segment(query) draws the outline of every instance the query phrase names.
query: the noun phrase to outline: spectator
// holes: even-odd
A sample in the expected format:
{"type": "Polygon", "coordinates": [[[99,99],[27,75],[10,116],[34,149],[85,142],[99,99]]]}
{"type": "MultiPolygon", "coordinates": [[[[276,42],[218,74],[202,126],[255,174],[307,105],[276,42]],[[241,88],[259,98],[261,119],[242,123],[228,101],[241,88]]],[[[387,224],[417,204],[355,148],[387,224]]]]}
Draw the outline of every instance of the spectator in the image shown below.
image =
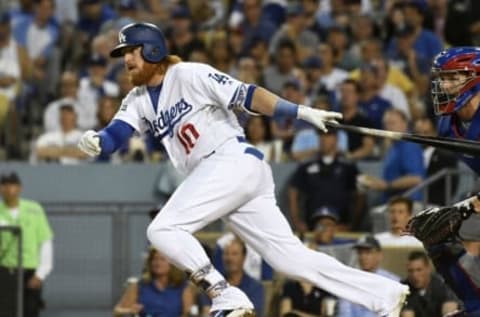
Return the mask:
{"type": "Polygon", "coordinates": [[[88,157],[77,147],[77,145],[84,131],[77,129],[77,117],[75,111],[74,106],[70,104],[65,104],[60,107],[59,113],[60,130],[47,132],[39,136],[39,137],[35,143],[35,149],[33,153],[33,156],[40,161],[49,162],[58,162],[64,164],[77,164],[88,157]]]}
{"type": "MultiPolygon", "coordinates": [[[[423,153],[421,148],[418,144],[402,141],[387,142],[387,150],[383,162],[382,178],[378,178],[373,176],[367,176],[360,179],[364,186],[373,190],[379,191],[383,193],[383,201],[386,202],[389,198],[402,193],[421,183],[425,177],[425,168],[423,162],[423,153]]],[[[408,122],[405,114],[397,109],[392,108],[386,111],[384,117],[384,126],[386,130],[398,132],[406,133],[408,129],[408,122]]],[[[420,191],[416,191],[410,196],[415,200],[422,200],[422,194],[420,191]]]]}
{"type": "MultiPolygon", "coordinates": [[[[273,270],[261,257],[254,249],[246,245],[246,255],[243,267],[245,272],[250,276],[258,280],[271,280],[273,277],[273,270]]],[[[224,260],[224,250],[227,245],[231,244],[234,239],[236,238],[234,234],[230,232],[227,232],[220,237],[216,242],[216,246],[214,252],[212,261],[216,269],[223,274],[226,272],[224,260]]]]}
{"type": "MultiPolygon", "coordinates": [[[[386,83],[392,86],[399,88],[405,97],[411,98],[417,95],[415,86],[408,76],[395,66],[391,66],[385,62],[384,67],[386,73],[381,73],[381,65],[377,65],[379,68],[382,83],[386,83]]],[[[374,63],[379,60],[385,60],[383,52],[383,44],[379,39],[371,38],[360,43],[361,59],[364,64],[374,63]]],[[[360,68],[353,70],[350,74],[350,78],[351,78],[359,81],[361,69],[360,68]]],[[[403,104],[397,106],[408,110],[408,103],[404,97],[404,101],[400,100],[393,103],[395,105],[401,103],[403,104]]],[[[381,91],[380,95],[389,100],[395,100],[393,96],[389,97],[391,95],[381,91]]]]}
{"type": "Polygon", "coordinates": [[[98,125],[95,127],[95,131],[98,131],[107,126],[110,121],[112,120],[118,110],[118,106],[120,102],[117,98],[108,96],[104,96],[100,98],[98,105],[97,120],[98,125]]]}
{"type": "Polygon", "coordinates": [[[71,71],[64,71],[61,76],[59,89],[60,93],[59,98],[51,102],[47,105],[43,115],[43,127],[46,132],[56,131],[60,130],[60,108],[66,104],[73,105],[77,114],[77,123],[79,128],[83,130],[89,128],[91,121],[88,116],[90,115],[84,109],[89,106],[83,104],[82,100],[78,98],[79,81],[76,73],[71,71]]]}
{"type": "Polygon", "coordinates": [[[227,32],[227,39],[234,55],[236,57],[240,56],[245,53],[244,52],[244,39],[246,34],[244,32],[241,28],[229,28],[227,32]]]}
{"type": "Polygon", "coordinates": [[[81,79],[80,82],[78,94],[78,98],[82,101],[82,117],[84,117],[85,123],[89,128],[93,128],[97,124],[96,120],[96,116],[98,109],[98,101],[100,97],[104,95],[116,97],[119,95],[119,87],[116,83],[106,79],[107,71],[107,60],[99,55],[92,55],[89,60],[88,65],[88,76],[81,79]]]}
{"type": "Polygon", "coordinates": [[[42,84],[49,83],[56,84],[55,77],[58,78],[58,74],[50,73],[48,68],[55,60],[54,49],[58,39],[60,30],[58,24],[54,18],[54,9],[55,5],[54,0],[34,0],[33,15],[29,15],[17,23],[13,29],[14,35],[19,44],[25,47],[33,64],[33,77],[39,85],[45,89],[50,87],[42,86],[42,84]],[[49,80],[45,81],[48,75],[49,80]]]}
{"type": "Polygon", "coordinates": [[[376,234],[375,237],[383,247],[388,247],[405,246],[422,248],[423,246],[421,242],[414,237],[409,235],[402,235],[410,218],[413,214],[413,202],[411,199],[404,197],[394,197],[389,200],[387,208],[389,223],[389,231],[381,232],[376,234]]]}
{"type": "Polygon", "coordinates": [[[306,28],[317,36],[319,40],[325,38],[325,30],[322,29],[316,18],[316,14],[319,8],[319,2],[316,0],[303,0],[302,3],[303,13],[303,17],[305,22],[306,28]]]}
{"type": "MultiPolygon", "coordinates": [[[[400,281],[400,277],[393,273],[381,268],[381,264],[383,257],[382,249],[378,240],[371,236],[366,236],[361,238],[360,238],[354,246],[357,254],[359,266],[362,270],[378,274],[396,281],[400,281]]],[[[375,317],[378,315],[362,306],[361,306],[340,298],[338,306],[338,312],[337,317],[375,317]]]]}
{"type": "MultiPolygon", "coordinates": [[[[458,167],[458,159],[453,153],[430,146],[423,146],[423,157],[427,178],[436,174],[445,168],[454,169],[458,167]]],[[[433,204],[444,206],[451,203],[447,201],[446,193],[447,183],[446,178],[441,178],[432,183],[429,184],[428,189],[427,202],[433,204]]],[[[431,119],[427,117],[416,119],[414,126],[415,133],[422,135],[434,137],[437,136],[436,129],[431,119]]],[[[457,190],[459,180],[457,175],[451,176],[450,193],[450,197],[453,197],[457,190]]]]}
{"type": "Polygon", "coordinates": [[[410,286],[410,295],[407,296],[406,305],[400,316],[410,316],[406,314],[413,312],[415,317],[445,316],[449,313],[457,311],[459,307],[457,298],[451,290],[438,275],[432,272],[432,268],[428,256],[422,251],[413,251],[408,255],[407,271],[408,275],[407,279],[401,282],[410,286]]]}
{"type": "MultiPolygon", "coordinates": [[[[264,316],[264,301],[265,295],[263,285],[258,281],[251,277],[244,269],[245,262],[247,255],[247,248],[243,241],[238,238],[233,238],[224,246],[223,253],[223,263],[225,270],[225,276],[228,283],[241,289],[247,296],[253,304],[257,315],[260,316],[264,316]]],[[[202,293],[201,298],[202,303],[204,304],[202,309],[207,315],[210,308],[210,300],[205,293],[202,293]]]]}
{"type": "Polygon", "coordinates": [[[305,74],[306,82],[306,86],[305,93],[310,97],[315,96],[319,92],[322,87],[321,79],[322,73],[322,61],[317,55],[312,55],[303,61],[302,66],[303,70],[305,74]]]}
{"type": "Polygon", "coordinates": [[[336,92],[342,82],[348,77],[348,73],[346,71],[335,66],[335,55],[333,47],[329,43],[325,43],[318,46],[318,53],[322,61],[322,76],[320,80],[321,84],[330,92],[336,92]]]}
{"type": "Polygon", "coordinates": [[[194,302],[194,296],[193,291],[189,285],[185,274],[170,264],[166,258],[152,247],[149,252],[144,265],[144,270],[141,279],[131,278],[128,284],[118,303],[114,306],[114,315],[118,316],[122,316],[130,314],[144,316],[187,317],[194,302]]]}
{"type": "Polygon", "coordinates": [[[359,104],[360,108],[372,124],[375,129],[383,129],[383,117],[386,110],[391,108],[392,106],[391,102],[379,96],[379,90],[381,86],[378,77],[378,71],[376,66],[372,64],[367,64],[362,67],[360,79],[361,92],[359,104]]]}
{"type": "Polygon", "coordinates": [[[350,71],[354,69],[360,65],[360,59],[350,54],[349,47],[349,39],[347,34],[344,28],[338,27],[333,27],[328,30],[327,37],[327,42],[332,48],[334,52],[334,65],[340,69],[350,71]]]}
{"type": "Polygon", "coordinates": [[[257,61],[254,57],[246,55],[248,56],[242,56],[237,59],[237,67],[234,72],[233,76],[246,83],[261,85],[263,82],[262,73],[259,65],[257,61]]]}
{"type": "Polygon", "coordinates": [[[187,6],[175,6],[171,13],[171,25],[166,35],[170,43],[170,53],[181,57],[181,58],[186,60],[194,48],[203,46],[203,43],[197,38],[192,21],[191,14],[187,6]]]}
{"type": "Polygon", "coordinates": [[[212,40],[208,49],[208,53],[211,62],[214,67],[222,72],[231,74],[234,67],[234,55],[228,41],[226,32],[222,31],[214,33],[212,40]]]}
{"type": "Polygon", "coordinates": [[[286,81],[292,78],[301,78],[301,71],[296,68],[297,59],[296,58],[296,51],[295,44],[290,40],[283,40],[278,43],[278,45],[274,55],[274,65],[267,67],[264,71],[265,87],[275,93],[279,94],[286,81]]]}
{"type": "Polygon", "coordinates": [[[304,13],[302,5],[299,3],[293,2],[287,5],[287,17],[286,21],[274,35],[270,42],[269,49],[270,54],[274,54],[278,50],[279,44],[282,40],[288,39],[294,43],[295,43],[296,49],[297,59],[302,60],[313,54],[319,42],[319,40],[316,34],[306,28],[307,26],[303,14],[304,13]]]}
{"type": "MultiPolygon", "coordinates": [[[[372,124],[364,114],[360,112],[359,105],[361,88],[357,82],[347,78],[340,86],[341,98],[339,102],[341,111],[343,115],[342,123],[349,125],[368,127],[372,127],[372,124]]],[[[373,155],[375,144],[374,138],[370,136],[365,136],[347,131],[348,145],[348,151],[346,155],[349,159],[358,160],[366,158],[373,155]]]]}
{"type": "MultiPolygon", "coordinates": [[[[8,104],[10,105],[18,95],[20,82],[22,78],[22,66],[28,59],[25,49],[19,45],[15,38],[11,36],[10,16],[7,12],[1,13],[0,11],[0,70],[1,68],[0,77],[0,95],[4,98],[8,98],[8,104]]],[[[4,116],[7,109],[0,109],[0,126],[4,116]]]]}
{"type": "MultiPolygon", "coordinates": [[[[19,45],[17,41],[11,35],[11,19],[9,13],[0,11],[0,137],[2,137],[4,130],[6,133],[5,137],[9,137],[16,136],[17,131],[13,129],[9,131],[5,131],[4,125],[7,121],[7,117],[9,113],[16,113],[16,107],[14,107],[14,103],[19,95],[21,84],[21,79],[26,77],[29,70],[30,61],[27,53],[25,49],[19,45]]],[[[16,116],[10,116],[11,119],[16,116]]]]}
{"type": "Polygon", "coordinates": [[[77,26],[77,29],[79,33],[78,40],[80,45],[88,47],[86,44],[90,42],[94,37],[98,35],[103,24],[108,21],[115,19],[117,16],[117,14],[109,4],[104,3],[100,0],[80,0],[78,2],[80,14],[77,26]]]}
{"type": "MultiPolygon", "coordinates": [[[[423,26],[426,10],[426,3],[421,0],[405,0],[403,3],[403,12],[405,20],[404,22],[413,26],[414,30],[414,42],[413,46],[417,55],[424,56],[427,60],[431,61],[435,55],[439,53],[443,47],[443,45],[440,40],[432,31],[426,30],[423,26]]],[[[397,48],[399,43],[398,43],[397,39],[392,39],[388,46],[388,53],[393,54],[397,48]]]]}
{"type": "Polygon", "coordinates": [[[307,282],[291,280],[286,280],[283,286],[281,296],[279,316],[290,316],[292,313],[298,316],[334,316],[324,314],[326,310],[327,301],[334,299],[332,295],[318,288],[307,282]]]}
{"type": "Polygon", "coordinates": [[[350,225],[356,215],[360,212],[361,208],[357,204],[359,203],[356,191],[355,182],[358,172],[357,168],[355,164],[346,160],[338,153],[336,131],[331,128],[328,133],[321,134],[320,138],[321,146],[320,154],[316,159],[309,162],[302,163],[296,170],[289,181],[288,193],[288,197],[291,219],[296,230],[300,232],[305,232],[314,228],[313,213],[321,207],[325,206],[329,206],[339,211],[340,223],[350,225]],[[300,200],[305,202],[303,206],[300,204],[300,200]],[[300,215],[302,210],[304,211],[304,216],[300,215]]]}
{"type": "Polygon", "coordinates": [[[264,40],[259,37],[255,37],[252,41],[252,44],[247,48],[246,53],[250,55],[251,57],[255,59],[259,66],[259,70],[262,71],[268,67],[270,63],[270,56],[268,50],[268,42],[264,40]]]}
{"type": "MultiPolygon", "coordinates": [[[[53,268],[53,234],[45,213],[41,205],[34,201],[21,198],[22,185],[20,179],[15,172],[4,174],[0,177],[0,192],[3,200],[0,204],[0,226],[19,226],[22,232],[23,249],[22,259],[24,279],[23,292],[23,317],[38,317],[41,309],[43,308],[42,291],[43,284],[53,268]]],[[[6,317],[17,316],[16,296],[18,267],[17,254],[17,236],[3,230],[0,234],[1,241],[0,248],[0,282],[0,317],[6,317]]]]}
{"type": "Polygon", "coordinates": [[[429,85],[430,60],[419,52],[415,50],[414,46],[415,38],[415,28],[407,23],[402,26],[397,28],[394,33],[397,43],[396,49],[389,52],[389,58],[392,64],[393,64],[405,73],[415,84],[421,96],[424,96],[427,92],[429,85]]]}
{"type": "Polygon", "coordinates": [[[409,120],[412,116],[417,117],[422,109],[417,109],[416,105],[414,101],[416,92],[412,92],[407,96],[399,87],[394,84],[395,81],[402,82],[402,76],[409,80],[399,69],[390,65],[387,60],[383,57],[371,59],[370,65],[375,72],[377,84],[377,92],[380,97],[389,101],[393,107],[401,111],[406,115],[409,120]],[[391,83],[389,77],[392,77],[391,83]],[[398,79],[394,79],[398,76],[398,79]]]}
{"type": "Polygon", "coordinates": [[[312,220],[314,224],[312,241],[308,241],[308,246],[312,249],[323,252],[335,258],[346,265],[352,265],[356,262],[356,257],[352,255],[351,250],[354,240],[336,237],[337,232],[341,230],[345,230],[345,226],[339,225],[339,216],[337,211],[330,207],[324,206],[315,211],[312,216],[312,220]]]}
{"type": "Polygon", "coordinates": [[[204,47],[195,47],[190,53],[190,54],[188,57],[188,61],[192,62],[205,63],[210,63],[210,58],[207,51],[204,47]]]}
{"type": "Polygon", "coordinates": [[[268,43],[273,36],[276,30],[276,26],[269,20],[262,16],[262,0],[243,0],[242,7],[244,17],[243,21],[239,26],[245,33],[245,37],[243,49],[245,49],[251,46],[257,37],[264,41],[268,43]]]}
{"type": "MultiPolygon", "coordinates": [[[[349,51],[349,55],[359,62],[361,61],[362,56],[361,51],[362,43],[371,39],[375,39],[378,32],[378,27],[373,18],[368,15],[358,15],[360,16],[355,16],[351,19],[349,28],[352,34],[352,41],[349,51]]],[[[361,65],[359,64],[357,67],[361,65]]]]}

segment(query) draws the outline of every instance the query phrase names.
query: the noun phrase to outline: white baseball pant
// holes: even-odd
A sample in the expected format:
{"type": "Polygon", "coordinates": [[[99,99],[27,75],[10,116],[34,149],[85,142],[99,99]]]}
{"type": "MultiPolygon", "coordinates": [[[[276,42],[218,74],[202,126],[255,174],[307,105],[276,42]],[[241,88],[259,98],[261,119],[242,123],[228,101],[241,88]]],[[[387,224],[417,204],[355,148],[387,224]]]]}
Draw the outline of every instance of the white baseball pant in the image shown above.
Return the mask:
{"type": "Polygon", "coordinates": [[[401,294],[405,290],[406,286],[381,276],[344,265],[331,256],[306,248],[293,233],[286,219],[276,204],[273,178],[269,165],[253,155],[244,152],[249,145],[232,139],[216,150],[214,154],[202,160],[175,192],[147,229],[147,235],[152,244],[176,266],[186,271],[196,272],[210,263],[209,259],[198,241],[192,234],[217,219],[223,218],[237,235],[254,249],[278,272],[294,278],[307,281],[337,296],[362,305],[382,315],[386,315],[397,305],[401,294]]]}

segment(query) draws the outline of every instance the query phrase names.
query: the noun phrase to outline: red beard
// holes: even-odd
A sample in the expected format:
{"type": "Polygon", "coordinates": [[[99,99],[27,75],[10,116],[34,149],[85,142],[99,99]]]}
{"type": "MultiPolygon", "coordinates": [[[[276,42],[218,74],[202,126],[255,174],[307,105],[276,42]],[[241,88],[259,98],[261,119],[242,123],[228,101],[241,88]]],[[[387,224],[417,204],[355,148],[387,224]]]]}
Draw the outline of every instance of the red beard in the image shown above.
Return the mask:
{"type": "Polygon", "coordinates": [[[158,70],[159,69],[158,64],[155,64],[145,63],[142,69],[139,72],[136,68],[134,73],[130,72],[128,72],[130,81],[134,86],[138,86],[145,85],[150,81],[153,76],[158,70]]]}

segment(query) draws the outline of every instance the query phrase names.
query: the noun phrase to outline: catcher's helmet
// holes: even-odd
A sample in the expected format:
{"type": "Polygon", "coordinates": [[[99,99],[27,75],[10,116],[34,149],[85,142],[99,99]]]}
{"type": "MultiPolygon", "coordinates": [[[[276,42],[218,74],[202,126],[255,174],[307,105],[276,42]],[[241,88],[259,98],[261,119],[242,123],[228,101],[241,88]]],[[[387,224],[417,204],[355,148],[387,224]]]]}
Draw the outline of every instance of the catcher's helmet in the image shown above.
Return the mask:
{"type": "Polygon", "coordinates": [[[119,43],[110,53],[110,57],[120,57],[124,55],[124,48],[135,46],[142,46],[142,56],[147,62],[154,63],[160,62],[168,53],[165,38],[162,31],[156,25],[149,23],[132,23],[123,27],[119,32],[118,37],[119,43]]]}
{"type": "Polygon", "coordinates": [[[432,84],[431,93],[436,114],[441,115],[450,114],[457,111],[469,102],[469,100],[480,91],[480,48],[470,47],[457,47],[444,50],[437,55],[434,59],[432,67],[432,84]],[[462,74],[466,76],[463,80],[457,80],[453,87],[455,92],[447,91],[443,82],[449,77],[454,83],[456,74],[462,74]]]}

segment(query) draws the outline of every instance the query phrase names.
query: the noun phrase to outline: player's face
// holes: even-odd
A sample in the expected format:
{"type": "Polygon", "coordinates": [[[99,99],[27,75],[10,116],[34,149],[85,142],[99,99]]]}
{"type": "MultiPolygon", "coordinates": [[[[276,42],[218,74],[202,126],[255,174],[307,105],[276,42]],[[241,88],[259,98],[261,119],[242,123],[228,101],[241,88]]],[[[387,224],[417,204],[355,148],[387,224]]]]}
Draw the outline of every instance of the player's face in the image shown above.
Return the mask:
{"type": "Polygon", "coordinates": [[[149,63],[144,60],[141,53],[142,47],[132,47],[130,48],[125,48],[124,53],[124,60],[126,69],[131,81],[134,86],[139,86],[147,84],[151,79],[155,73],[158,69],[158,65],[149,63]]]}
{"type": "Polygon", "coordinates": [[[359,248],[357,252],[359,264],[361,269],[367,271],[371,272],[375,271],[378,267],[381,261],[382,256],[380,251],[376,249],[370,248],[359,248]]]}
{"type": "Polygon", "coordinates": [[[468,80],[468,76],[466,74],[457,72],[444,72],[439,75],[439,84],[440,88],[444,90],[447,94],[452,95],[454,95],[458,93],[468,80]]]}

